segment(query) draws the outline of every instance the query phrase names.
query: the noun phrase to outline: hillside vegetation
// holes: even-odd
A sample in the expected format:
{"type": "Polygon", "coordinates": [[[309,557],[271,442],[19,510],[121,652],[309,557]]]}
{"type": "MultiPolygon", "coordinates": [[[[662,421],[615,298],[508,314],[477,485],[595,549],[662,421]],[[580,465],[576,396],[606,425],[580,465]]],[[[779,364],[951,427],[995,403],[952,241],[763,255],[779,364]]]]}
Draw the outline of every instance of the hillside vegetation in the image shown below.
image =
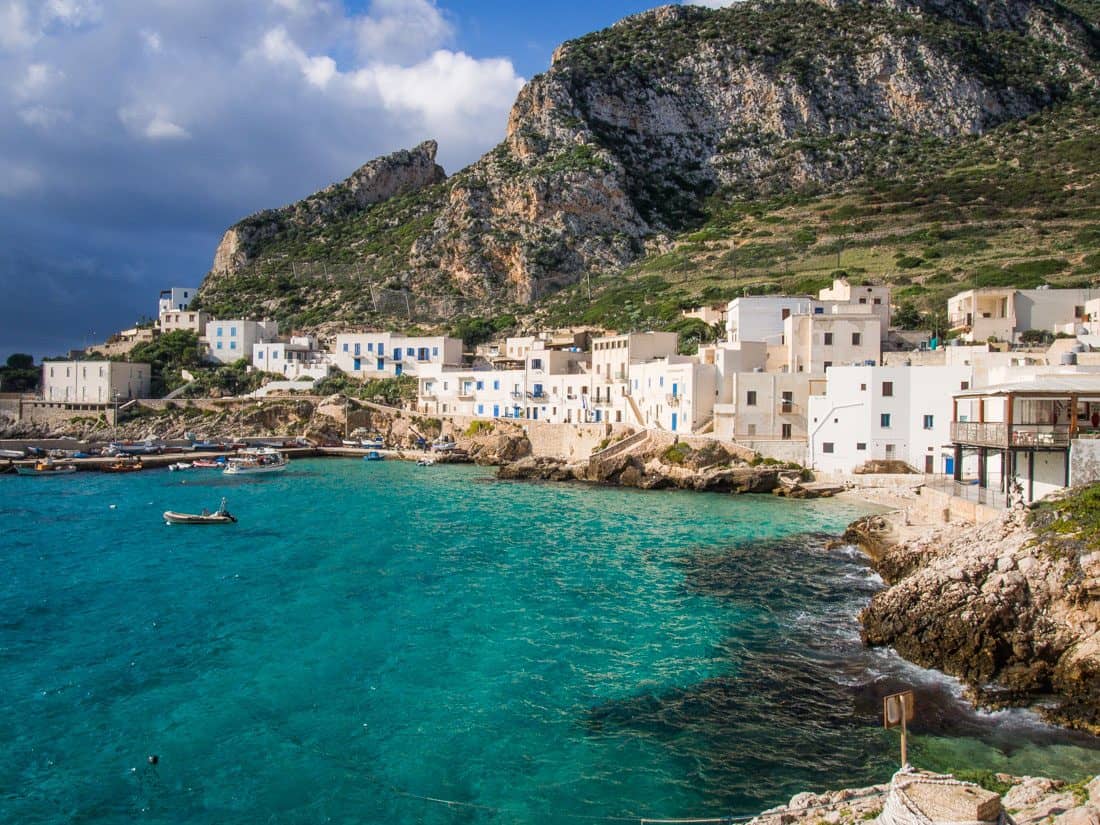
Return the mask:
{"type": "Polygon", "coordinates": [[[510,314],[523,323],[586,322],[628,328],[668,325],[688,303],[726,300],[747,291],[814,291],[836,272],[890,281],[915,309],[937,311],[948,294],[966,285],[1091,284],[1097,273],[1096,203],[1098,14],[1096,0],[748,0],[721,10],[666,5],[560,46],[551,69],[524,86],[513,107],[505,140],[477,162],[446,179],[434,162],[435,142],[372,161],[346,180],[289,207],[257,213],[228,229],[200,294],[201,305],[222,316],[266,314],[290,326],[314,328],[369,324],[435,327],[510,314]]]}

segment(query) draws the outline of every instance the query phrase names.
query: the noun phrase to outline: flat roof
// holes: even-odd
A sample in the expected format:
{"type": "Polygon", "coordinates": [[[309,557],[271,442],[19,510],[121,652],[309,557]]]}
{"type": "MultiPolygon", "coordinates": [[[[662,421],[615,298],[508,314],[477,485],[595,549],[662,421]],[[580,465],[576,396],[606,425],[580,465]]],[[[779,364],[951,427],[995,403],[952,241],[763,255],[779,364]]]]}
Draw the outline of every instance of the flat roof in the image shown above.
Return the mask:
{"type": "Polygon", "coordinates": [[[1090,374],[1055,375],[1038,376],[1032,381],[1021,381],[968,390],[954,394],[954,398],[972,398],[1009,395],[1094,394],[1100,395],[1100,373],[1090,374]]]}

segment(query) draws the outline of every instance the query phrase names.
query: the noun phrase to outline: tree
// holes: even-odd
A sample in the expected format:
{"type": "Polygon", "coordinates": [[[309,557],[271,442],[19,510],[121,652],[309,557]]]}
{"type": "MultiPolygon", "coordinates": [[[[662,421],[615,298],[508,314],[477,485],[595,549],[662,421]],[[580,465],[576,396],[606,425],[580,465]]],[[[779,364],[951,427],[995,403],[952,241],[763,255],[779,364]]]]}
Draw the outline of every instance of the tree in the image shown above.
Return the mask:
{"type": "Polygon", "coordinates": [[[920,329],[924,321],[923,317],[914,304],[910,302],[906,302],[901,304],[893,316],[894,325],[899,328],[905,330],[915,330],[920,329]]]}
{"type": "Polygon", "coordinates": [[[34,366],[33,356],[23,353],[16,353],[9,356],[6,361],[6,365],[0,368],[0,391],[25,393],[33,391],[38,385],[40,378],[40,370],[34,366]]]}

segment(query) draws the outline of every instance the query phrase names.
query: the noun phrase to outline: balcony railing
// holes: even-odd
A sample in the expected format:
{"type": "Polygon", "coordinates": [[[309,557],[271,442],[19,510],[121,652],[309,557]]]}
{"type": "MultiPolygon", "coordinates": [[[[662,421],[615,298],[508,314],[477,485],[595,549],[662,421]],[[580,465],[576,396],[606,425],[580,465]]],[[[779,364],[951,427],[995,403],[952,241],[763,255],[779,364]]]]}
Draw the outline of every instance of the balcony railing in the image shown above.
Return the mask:
{"type": "Polygon", "coordinates": [[[1015,424],[1010,427],[1005,422],[952,422],[951,439],[957,443],[999,448],[1018,447],[1063,447],[1069,444],[1069,425],[1015,424]]]}

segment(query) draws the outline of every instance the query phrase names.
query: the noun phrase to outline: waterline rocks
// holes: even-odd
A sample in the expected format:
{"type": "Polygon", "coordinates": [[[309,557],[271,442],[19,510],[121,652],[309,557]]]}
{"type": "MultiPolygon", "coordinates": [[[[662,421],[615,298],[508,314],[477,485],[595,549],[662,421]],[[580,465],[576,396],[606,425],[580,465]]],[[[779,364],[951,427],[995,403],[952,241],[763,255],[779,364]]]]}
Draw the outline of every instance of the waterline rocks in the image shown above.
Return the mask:
{"type": "Polygon", "coordinates": [[[1099,498],[1100,488],[1086,488],[1032,510],[1016,510],[993,522],[967,529],[950,526],[885,550],[872,563],[891,587],[875,595],[860,616],[865,644],[893,646],[902,656],[922,666],[937,668],[966,682],[975,701],[993,707],[1037,704],[1040,712],[1054,722],[1100,734],[1100,557],[1092,534],[1073,506],[1080,497],[1099,498]]]}

